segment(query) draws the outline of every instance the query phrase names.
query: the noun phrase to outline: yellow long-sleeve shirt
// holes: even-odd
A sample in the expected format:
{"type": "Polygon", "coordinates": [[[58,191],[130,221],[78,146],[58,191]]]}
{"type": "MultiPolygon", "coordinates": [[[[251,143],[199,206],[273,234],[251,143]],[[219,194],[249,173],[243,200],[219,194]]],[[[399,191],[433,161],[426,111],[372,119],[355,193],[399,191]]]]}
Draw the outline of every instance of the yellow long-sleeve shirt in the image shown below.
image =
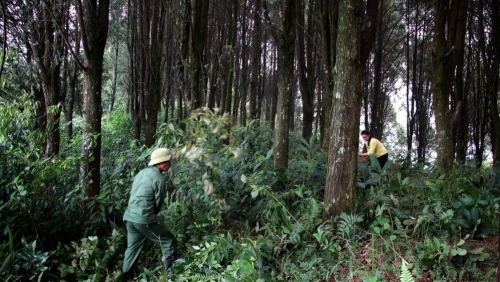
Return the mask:
{"type": "Polygon", "coordinates": [[[384,146],[378,139],[372,137],[369,141],[365,141],[365,142],[367,149],[367,153],[370,155],[375,155],[376,158],[388,153],[387,149],[384,146]]]}

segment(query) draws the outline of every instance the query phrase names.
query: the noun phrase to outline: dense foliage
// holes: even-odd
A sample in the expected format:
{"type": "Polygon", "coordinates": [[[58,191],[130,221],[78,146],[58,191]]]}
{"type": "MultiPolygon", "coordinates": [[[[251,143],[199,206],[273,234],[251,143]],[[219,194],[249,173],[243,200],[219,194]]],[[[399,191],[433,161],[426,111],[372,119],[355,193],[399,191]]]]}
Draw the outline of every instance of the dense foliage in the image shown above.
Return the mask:
{"type": "MultiPolygon", "coordinates": [[[[172,124],[163,124],[159,129],[154,148],[138,147],[129,130],[131,119],[116,111],[103,119],[102,189],[98,197],[86,200],[79,179],[79,139],[65,140],[60,154],[48,159],[41,157],[45,132],[35,131],[32,118],[36,107],[28,97],[0,107],[0,194],[0,231],[0,276],[6,281],[116,281],[120,279],[121,262],[126,245],[125,230],[121,217],[125,209],[133,177],[147,162],[147,158],[153,149],[161,146],[173,148],[177,156],[168,177],[170,190],[162,217],[177,238],[178,256],[171,274],[164,272],[159,247],[148,244],[142,255],[137,280],[146,281],[303,281],[417,281],[425,277],[437,280],[490,281],[493,274],[494,258],[491,248],[480,246],[482,242],[498,233],[498,216],[500,171],[492,168],[478,169],[472,166],[461,166],[445,174],[416,167],[402,169],[399,160],[390,161],[383,169],[375,162],[358,164],[357,208],[331,220],[327,215],[330,207],[321,200],[325,180],[326,158],[315,133],[309,141],[294,133],[290,136],[290,168],[284,172],[272,170],[272,132],[266,122],[252,121],[245,127],[233,128],[229,134],[229,117],[206,109],[195,112],[182,123],[185,129],[172,124]],[[88,201],[91,217],[82,218],[79,210],[81,201],[88,201]]],[[[75,131],[82,125],[74,121],[75,131]]]]}

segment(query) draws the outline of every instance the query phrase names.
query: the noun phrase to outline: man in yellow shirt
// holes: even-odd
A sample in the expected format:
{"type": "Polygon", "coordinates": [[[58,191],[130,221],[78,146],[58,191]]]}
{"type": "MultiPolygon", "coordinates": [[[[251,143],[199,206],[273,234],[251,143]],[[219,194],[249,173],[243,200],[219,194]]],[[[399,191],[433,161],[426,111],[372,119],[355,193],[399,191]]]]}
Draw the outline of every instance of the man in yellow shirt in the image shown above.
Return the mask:
{"type": "Polygon", "coordinates": [[[388,159],[388,152],[387,150],[384,146],[378,139],[371,137],[370,132],[367,130],[363,130],[362,132],[361,130],[361,135],[365,143],[367,150],[367,152],[359,152],[357,155],[365,160],[368,160],[370,155],[374,155],[377,159],[379,163],[381,168],[383,168],[388,159]]]}

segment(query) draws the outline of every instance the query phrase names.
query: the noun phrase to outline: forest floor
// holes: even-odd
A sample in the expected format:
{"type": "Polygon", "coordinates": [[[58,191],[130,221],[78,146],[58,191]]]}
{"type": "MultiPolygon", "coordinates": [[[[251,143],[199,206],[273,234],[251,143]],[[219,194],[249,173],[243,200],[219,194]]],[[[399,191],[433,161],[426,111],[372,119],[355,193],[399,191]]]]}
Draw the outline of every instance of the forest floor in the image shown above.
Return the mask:
{"type": "MultiPolygon", "coordinates": [[[[477,267],[481,270],[483,274],[487,274],[491,269],[496,267],[496,264],[492,264],[492,262],[496,262],[498,257],[498,252],[499,236],[492,236],[482,240],[467,240],[467,241],[476,245],[476,247],[484,247],[484,250],[487,250],[490,256],[489,261],[479,262],[478,263],[477,267]]],[[[369,264],[370,254],[369,246],[368,245],[364,248],[360,248],[353,253],[356,255],[355,261],[362,262],[369,264]]],[[[389,282],[400,282],[400,271],[395,272],[385,271],[381,273],[383,280],[389,282]]],[[[329,282],[338,281],[339,277],[349,277],[350,270],[347,266],[340,271],[342,273],[335,273],[330,277],[329,282]]],[[[434,273],[431,271],[426,271],[422,276],[414,281],[418,282],[428,282],[435,281],[434,273]]],[[[364,275],[356,273],[352,277],[352,282],[361,282],[366,281],[366,274],[364,275]]],[[[453,280],[457,282],[474,281],[493,281],[491,280],[478,280],[477,278],[473,278],[466,274],[463,279],[453,280]]],[[[379,256],[379,260],[374,263],[375,266],[379,265],[383,265],[388,263],[383,256],[379,256]]],[[[398,269],[401,267],[400,262],[393,265],[398,269]]]]}

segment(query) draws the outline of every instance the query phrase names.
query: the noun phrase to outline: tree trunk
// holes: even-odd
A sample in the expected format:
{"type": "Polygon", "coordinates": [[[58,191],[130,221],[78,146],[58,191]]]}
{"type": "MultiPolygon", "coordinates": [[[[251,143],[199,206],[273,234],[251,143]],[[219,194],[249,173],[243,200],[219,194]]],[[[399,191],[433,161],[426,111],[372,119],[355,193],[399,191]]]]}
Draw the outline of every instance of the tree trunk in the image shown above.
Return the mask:
{"type": "Polygon", "coordinates": [[[155,142],[155,138],[158,120],[158,116],[161,104],[162,86],[162,64],[164,61],[163,53],[165,18],[165,10],[162,3],[157,1],[150,4],[147,0],[138,4],[139,11],[137,24],[139,28],[137,42],[141,42],[138,49],[140,59],[139,70],[140,78],[139,82],[141,95],[138,98],[142,100],[140,103],[141,107],[139,113],[140,113],[141,125],[144,127],[145,145],[150,148],[155,142]]]}
{"type": "Polygon", "coordinates": [[[192,19],[193,26],[191,34],[191,44],[192,42],[190,57],[190,85],[191,85],[190,89],[191,109],[196,109],[203,106],[202,102],[205,100],[204,93],[205,93],[202,76],[204,64],[204,51],[206,40],[206,36],[209,5],[210,1],[198,0],[193,0],[192,19]]]}
{"type": "Polygon", "coordinates": [[[113,72],[111,90],[109,99],[109,103],[108,112],[112,112],[113,110],[116,97],[117,84],[118,78],[118,65],[119,45],[119,38],[117,37],[116,36],[113,48],[114,49],[113,68],[113,72]]]}
{"type": "MultiPolygon", "coordinates": [[[[109,0],[102,0],[98,1],[86,0],[76,0],[77,4],[77,12],[81,34],[82,44],[84,52],[83,109],[83,117],[84,123],[82,131],[82,161],[80,169],[81,175],[81,181],[85,189],[85,199],[93,198],[99,194],[100,190],[101,133],[102,102],[102,85],[103,57],[107,38],[109,22],[109,0]]],[[[87,217],[87,212],[86,201],[83,201],[81,219],[86,221],[87,217]]]]}
{"type": "Polygon", "coordinates": [[[59,129],[60,119],[60,109],[50,109],[57,106],[62,101],[61,92],[61,79],[60,79],[62,60],[64,56],[64,48],[61,33],[58,29],[64,26],[65,17],[67,6],[53,2],[41,3],[35,3],[34,9],[39,9],[38,18],[34,21],[30,21],[32,24],[30,35],[31,35],[31,42],[30,47],[35,58],[38,74],[41,80],[44,97],[46,125],[47,134],[44,153],[45,157],[50,157],[59,153],[60,143],[60,133],[59,129]]]}
{"type": "Polygon", "coordinates": [[[327,173],[325,191],[325,200],[329,205],[329,212],[332,217],[353,206],[356,186],[358,135],[360,120],[360,113],[362,98],[362,82],[364,65],[361,61],[362,57],[361,51],[362,41],[361,37],[363,24],[363,0],[341,0],[339,8],[339,25],[337,49],[338,53],[337,62],[334,69],[335,85],[329,141],[327,173]]]}
{"type": "Polygon", "coordinates": [[[259,78],[259,65],[261,50],[261,35],[262,31],[261,24],[261,0],[257,0],[254,2],[253,23],[252,37],[251,56],[251,64],[250,68],[251,76],[250,84],[249,103],[249,113],[250,119],[254,119],[258,118],[257,99],[258,88],[259,78]]]}
{"type": "Polygon", "coordinates": [[[467,97],[465,88],[466,84],[464,81],[464,50],[466,29],[467,9],[468,1],[459,1],[458,6],[454,7],[458,10],[456,18],[451,16],[451,20],[456,20],[456,42],[454,46],[456,51],[453,54],[453,63],[456,67],[454,83],[454,92],[452,96],[453,124],[452,124],[455,158],[458,163],[465,163],[467,154],[468,134],[469,121],[467,107],[467,97]]]}
{"type": "Polygon", "coordinates": [[[463,48],[463,39],[458,36],[463,31],[460,29],[465,28],[465,24],[459,24],[466,19],[460,17],[465,14],[466,5],[459,5],[459,0],[452,0],[451,5],[449,0],[435,0],[435,21],[433,43],[434,50],[432,76],[434,110],[438,143],[437,152],[437,166],[442,169],[447,170],[451,169],[455,160],[454,155],[454,149],[452,125],[454,117],[450,109],[450,97],[452,88],[452,84],[456,69],[456,60],[453,58],[462,51],[458,48],[463,48]]]}
{"type": "MultiPolygon", "coordinates": [[[[499,76],[498,72],[500,68],[500,21],[499,17],[500,9],[500,3],[494,0],[490,2],[491,8],[491,30],[490,37],[492,49],[491,69],[487,75],[489,96],[491,135],[493,159],[493,166],[500,166],[500,112],[498,108],[498,104],[499,76]]],[[[500,272],[496,274],[500,277],[500,272]]]]}
{"type": "MultiPolygon", "coordinates": [[[[278,86],[278,95],[277,110],[274,143],[273,147],[274,151],[274,169],[279,170],[284,170],[288,167],[289,133],[290,104],[292,100],[293,87],[294,81],[293,77],[294,71],[294,62],[296,34],[297,4],[296,0],[286,0],[281,3],[279,12],[281,21],[279,24],[280,28],[271,30],[274,38],[278,45],[278,72],[280,75],[278,86]]],[[[267,9],[266,10],[266,17],[271,23],[267,9]]]]}
{"type": "MultiPolygon", "coordinates": [[[[63,108],[66,122],[70,123],[65,127],[66,141],[69,145],[73,136],[73,125],[72,123],[74,111],[74,105],[78,86],[77,81],[78,83],[78,65],[75,58],[72,68],[72,72],[69,78],[69,94],[67,97],[67,101],[63,108]]],[[[75,54],[80,54],[80,40],[76,40],[75,47],[75,54]]],[[[74,37],[78,38],[80,37],[78,33],[78,27],[77,25],[76,36],[74,37]]]]}
{"type": "MultiPolygon", "coordinates": [[[[371,135],[381,140],[383,139],[384,124],[386,115],[385,106],[387,102],[387,96],[385,92],[382,88],[383,76],[383,67],[382,65],[384,52],[383,51],[385,30],[384,29],[384,17],[376,17],[378,29],[374,51],[374,61],[373,72],[374,74],[372,100],[370,112],[370,124],[369,128],[371,135]]],[[[384,5],[385,0],[380,0],[380,10],[382,14],[384,10],[385,12],[384,5]]],[[[366,96],[368,93],[364,93],[366,96]]]]}
{"type": "Polygon", "coordinates": [[[337,48],[338,21],[339,15],[339,1],[319,0],[319,27],[321,38],[322,64],[323,68],[323,89],[321,98],[322,102],[320,121],[321,143],[324,150],[327,151],[329,146],[330,126],[330,121],[333,96],[334,81],[333,70],[336,64],[337,48]]]}
{"type": "Polygon", "coordinates": [[[302,119],[303,121],[302,136],[308,142],[312,135],[312,129],[314,118],[314,101],[315,97],[314,84],[314,66],[312,62],[313,55],[312,51],[314,47],[311,36],[307,36],[308,40],[305,40],[305,30],[307,27],[308,34],[313,34],[312,25],[313,13],[312,15],[313,7],[308,8],[309,13],[307,16],[307,26],[305,23],[305,2],[298,2],[297,19],[297,24],[301,27],[297,29],[297,68],[299,84],[299,88],[301,93],[302,105],[302,119]],[[306,60],[306,53],[307,55],[307,63],[306,60]]]}

